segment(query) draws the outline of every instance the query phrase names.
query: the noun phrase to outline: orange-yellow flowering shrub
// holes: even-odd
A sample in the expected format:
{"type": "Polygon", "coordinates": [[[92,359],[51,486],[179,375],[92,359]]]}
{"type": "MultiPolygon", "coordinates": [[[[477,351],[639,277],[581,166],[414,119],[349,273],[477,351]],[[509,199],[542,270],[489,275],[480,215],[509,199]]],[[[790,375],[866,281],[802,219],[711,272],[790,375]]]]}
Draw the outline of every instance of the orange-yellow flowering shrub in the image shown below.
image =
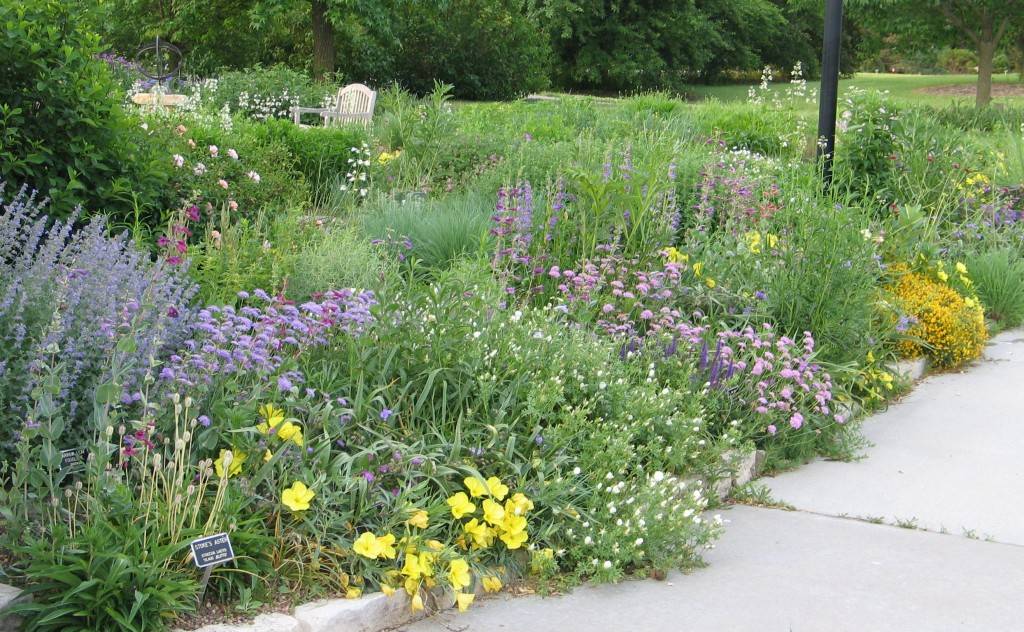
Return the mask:
{"type": "Polygon", "coordinates": [[[899,352],[906,357],[917,357],[926,352],[935,365],[941,368],[954,367],[980,356],[988,336],[982,306],[976,298],[964,296],[948,285],[918,272],[911,272],[895,267],[900,274],[898,281],[889,288],[901,310],[913,319],[907,330],[908,339],[899,344],[899,352]]]}

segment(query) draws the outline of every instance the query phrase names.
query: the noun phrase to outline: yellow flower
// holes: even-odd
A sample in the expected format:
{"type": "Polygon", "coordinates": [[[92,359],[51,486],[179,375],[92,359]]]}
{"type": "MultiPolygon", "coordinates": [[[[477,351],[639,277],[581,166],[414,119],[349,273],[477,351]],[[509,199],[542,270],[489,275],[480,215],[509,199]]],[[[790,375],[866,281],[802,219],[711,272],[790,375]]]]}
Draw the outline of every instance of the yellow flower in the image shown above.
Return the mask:
{"type": "Polygon", "coordinates": [[[464,485],[469,491],[471,496],[475,498],[480,497],[488,493],[484,483],[474,477],[466,477],[464,480],[464,485]]]}
{"type": "Polygon", "coordinates": [[[746,232],[744,236],[749,251],[754,254],[760,254],[761,250],[761,233],[754,231],[746,232]]]}
{"type": "Polygon", "coordinates": [[[446,501],[451,508],[452,514],[457,520],[468,514],[471,514],[476,511],[476,506],[470,502],[468,498],[464,492],[458,492],[446,501]]]}
{"type": "Polygon", "coordinates": [[[381,553],[381,547],[376,536],[372,532],[366,531],[357,538],[353,545],[353,551],[362,556],[371,559],[375,559],[379,557],[381,553]]]}
{"type": "Polygon", "coordinates": [[[768,248],[772,249],[776,248],[779,238],[775,235],[770,233],[766,233],[765,238],[768,248]]]}
{"type": "Polygon", "coordinates": [[[263,461],[265,462],[269,462],[273,457],[273,453],[268,449],[266,449],[264,454],[263,457],[263,461]]]}
{"type": "Polygon", "coordinates": [[[429,517],[427,511],[423,510],[415,510],[410,518],[406,522],[409,526],[421,529],[426,529],[429,524],[429,517]]]}
{"type": "Polygon", "coordinates": [[[397,554],[395,546],[394,547],[396,538],[393,534],[388,533],[388,534],[376,538],[376,542],[380,550],[379,556],[388,559],[395,559],[397,554]]]}
{"type": "Polygon", "coordinates": [[[456,595],[456,603],[460,612],[465,612],[473,602],[475,597],[475,593],[466,593],[458,592],[456,595]]]}
{"type": "Polygon", "coordinates": [[[672,263],[687,262],[690,257],[686,254],[682,253],[674,247],[669,247],[663,252],[667,260],[672,263]]]}
{"type": "Polygon", "coordinates": [[[963,274],[967,274],[968,271],[964,263],[960,262],[956,262],[956,269],[958,273],[963,274]]]}
{"type": "Polygon", "coordinates": [[[948,274],[943,270],[939,270],[937,273],[938,278],[942,281],[944,282],[948,281],[948,274]]]}
{"type": "Polygon", "coordinates": [[[487,487],[491,495],[499,501],[503,500],[510,490],[507,485],[502,484],[499,478],[492,476],[486,480],[487,487]]]}
{"type": "MultiPolygon", "coordinates": [[[[417,579],[422,576],[422,570],[419,561],[419,556],[413,552],[406,555],[402,571],[402,573],[410,579],[417,579]]],[[[408,589],[408,582],[407,584],[407,591],[408,589]]]]}
{"type": "Polygon", "coordinates": [[[412,595],[411,604],[411,608],[414,612],[418,611],[422,611],[424,608],[423,600],[417,589],[417,591],[412,595]]]}
{"type": "Polygon", "coordinates": [[[431,539],[426,542],[427,547],[434,551],[441,551],[444,547],[443,543],[435,539],[431,539]]]}
{"type": "Polygon", "coordinates": [[[260,407],[259,412],[260,417],[264,419],[265,423],[261,423],[256,426],[259,432],[266,434],[279,423],[284,420],[284,413],[282,409],[277,408],[272,404],[267,404],[260,407]]]}
{"type": "Polygon", "coordinates": [[[472,540],[475,546],[482,548],[488,548],[493,541],[493,533],[484,523],[480,522],[475,518],[473,518],[463,526],[465,532],[472,540]]]}
{"type": "Polygon", "coordinates": [[[693,265],[693,271],[696,277],[700,277],[702,274],[704,266],[703,262],[698,262],[693,265]]]}
{"type": "Polygon", "coordinates": [[[512,503],[512,510],[509,509],[509,503],[506,503],[506,512],[516,515],[524,515],[534,508],[534,503],[521,492],[514,494],[509,502],[512,503]]]}
{"type": "Polygon", "coordinates": [[[277,436],[283,441],[291,441],[301,448],[304,444],[304,441],[301,427],[289,421],[281,425],[277,432],[277,436]]]}
{"type": "Polygon", "coordinates": [[[502,588],[502,581],[496,576],[487,576],[482,578],[482,584],[485,591],[489,593],[499,592],[502,588]]]}
{"type": "Polygon", "coordinates": [[[484,520],[489,523],[496,526],[500,525],[505,520],[505,510],[501,505],[493,500],[488,498],[483,503],[484,520]]]}
{"type": "Polygon", "coordinates": [[[520,548],[528,539],[527,531],[523,530],[516,532],[506,532],[501,535],[500,538],[506,545],[508,549],[513,550],[520,548]]]}
{"type": "Polygon", "coordinates": [[[419,556],[419,565],[421,573],[425,577],[429,577],[433,575],[433,563],[435,558],[434,554],[427,552],[422,552],[419,556]]]}
{"type": "Polygon", "coordinates": [[[282,503],[292,511],[295,512],[309,509],[310,505],[310,501],[314,498],[315,494],[313,490],[309,489],[301,482],[295,480],[291,488],[285,489],[282,495],[282,503]]]}
{"type": "Polygon", "coordinates": [[[396,590],[395,588],[387,584],[381,584],[381,590],[385,595],[390,597],[395,594],[396,590]]]}
{"type": "Polygon", "coordinates": [[[221,449],[219,456],[214,463],[216,472],[219,477],[225,478],[225,462],[228,464],[226,478],[239,474],[245,461],[247,456],[244,452],[221,449]]]}
{"type": "Polygon", "coordinates": [[[469,585],[472,580],[468,564],[463,558],[456,558],[450,563],[448,575],[448,579],[450,584],[454,589],[458,590],[469,585]]]}
{"type": "Polygon", "coordinates": [[[362,589],[355,587],[348,587],[344,596],[348,599],[356,599],[360,597],[362,593],[362,589]]]}
{"type": "Polygon", "coordinates": [[[711,277],[707,278],[705,282],[708,288],[713,288],[716,286],[716,282],[711,277]]]}

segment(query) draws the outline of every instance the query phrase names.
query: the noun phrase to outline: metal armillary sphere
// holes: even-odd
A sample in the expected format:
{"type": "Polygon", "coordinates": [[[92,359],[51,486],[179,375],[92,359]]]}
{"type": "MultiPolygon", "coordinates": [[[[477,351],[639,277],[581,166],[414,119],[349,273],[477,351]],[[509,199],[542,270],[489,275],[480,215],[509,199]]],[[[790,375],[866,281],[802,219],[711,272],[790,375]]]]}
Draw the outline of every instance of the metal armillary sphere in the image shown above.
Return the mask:
{"type": "Polygon", "coordinates": [[[183,58],[181,50],[172,44],[161,40],[158,35],[154,43],[141,47],[135,55],[135,60],[143,75],[160,83],[174,76],[180,68],[183,58]]]}

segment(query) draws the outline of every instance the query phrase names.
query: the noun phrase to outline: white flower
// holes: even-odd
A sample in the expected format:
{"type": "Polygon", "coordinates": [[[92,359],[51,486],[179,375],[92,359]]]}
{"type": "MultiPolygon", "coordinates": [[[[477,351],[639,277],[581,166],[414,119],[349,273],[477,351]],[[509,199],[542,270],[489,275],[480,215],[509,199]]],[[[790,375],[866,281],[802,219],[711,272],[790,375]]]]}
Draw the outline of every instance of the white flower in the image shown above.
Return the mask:
{"type": "Polygon", "coordinates": [[[210,155],[213,157],[217,157],[219,152],[218,146],[214,145],[210,145],[208,149],[209,149],[210,155]]]}
{"type": "Polygon", "coordinates": [[[238,160],[239,158],[238,154],[235,149],[232,148],[227,150],[227,155],[234,160],[238,160]]]}
{"type": "Polygon", "coordinates": [[[577,475],[577,476],[581,474],[581,468],[577,466],[573,470],[573,475],[577,475]]]}
{"type": "Polygon", "coordinates": [[[604,569],[608,569],[612,568],[612,562],[608,560],[604,561],[603,566],[604,569]]]}
{"type": "Polygon", "coordinates": [[[250,179],[257,183],[261,182],[261,176],[255,171],[250,171],[247,175],[250,179]]]}
{"type": "Polygon", "coordinates": [[[193,171],[195,175],[199,176],[204,175],[207,169],[203,163],[197,163],[193,171]]]}
{"type": "Polygon", "coordinates": [[[584,539],[584,544],[587,545],[591,545],[593,542],[591,536],[586,536],[584,539]]]}
{"type": "Polygon", "coordinates": [[[645,540],[641,537],[635,540],[635,546],[638,547],[642,545],[644,541],[645,540]]]}
{"type": "Polygon", "coordinates": [[[173,154],[173,163],[176,168],[181,168],[184,163],[184,157],[179,154],[173,154]]]}

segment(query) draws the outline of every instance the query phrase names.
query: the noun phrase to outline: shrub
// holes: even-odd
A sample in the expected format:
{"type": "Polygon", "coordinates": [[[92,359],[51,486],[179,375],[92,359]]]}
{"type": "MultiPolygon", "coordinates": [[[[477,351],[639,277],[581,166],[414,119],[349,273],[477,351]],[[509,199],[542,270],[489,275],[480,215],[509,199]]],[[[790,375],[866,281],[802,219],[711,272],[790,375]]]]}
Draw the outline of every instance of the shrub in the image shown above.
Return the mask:
{"type": "Polygon", "coordinates": [[[387,286],[395,270],[394,258],[386,255],[381,247],[372,244],[351,228],[343,226],[329,226],[316,236],[304,247],[289,256],[291,272],[287,282],[287,295],[297,300],[307,299],[313,295],[337,287],[367,288],[387,286]]]}
{"type": "Polygon", "coordinates": [[[907,331],[908,339],[900,343],[899,350],[905,357],[916,357],[924,353],[940,368],[952,368],[981,356],[988,335],[985,324],[983,308],[975,299],[963,296],[951,287],[920,272],[911,272],[904,266],[894,266],[894,271],[899,275],[895,283],[889,287],[897,305],[910,319],[907,331]]]}
{"type": "Polygon", "coordinates": [[[85,31],[69,4],[52,0],[29,0],[0,6],[0,27],[4,32],[0,47],[3,70],[0,74],[0,181],[17,181],[44,192],[54,201],[50,212],[63,218],[78,204],[99,210],[126,212],[131,207],[138,180],[145,179],[138,173],[149,164],[146,146],[132,143],[127,131],[131,124],[121,109],[115,84],[104,62],[95,57],[101,51],[97,37],[85,31]]]}
{"type": "Polygon", "coordinates": [[[216,78],[207,80],[196,87],[199,103],[208,110],[219,111],[226,106],[231,113],[240,113],[259,120],[291,117],[291,106],[326,107],[330,98],[336,93],[336,87],[326,83],[315,83],[304,73],[281,66],[265,67],[257,66],[243,70],[221,72],[216,78]]]}
{"type": "Polygon", "coordinates": [[[139,334],[132,355],[132,376],[124,383],[126,399],[136,398],[142,374],[149,368],[149,358],[178,340],[187,321],[190,301],[195,290],[182,269],[151,261],[148,255],[139,251],[126,235],[107,237],[105,221],[98,216],[76,231],[76,217],[52,224],[35,198],[21,191],[0,212],[0,340],[5,351],[0,367],[0,405],[10,412],[0,435],[6,444],[19,429],[10,423],[27,413],[30,396],[38,383],[41,368],[57,357],[63,366],[56,403],[67,414],[70,440],[80,440],[88,430],[81,423],[91,413],[95,386],[109,378],[109,359],[121,334],[134,330],[139,334]]]}
{"type": "Polygon", "coordinates": [[[978,295],[985,308],[986,316],[992,319],[1001,327],[1014,327],[1024,322],[1024,261],[1017,252],[1008,248],[1004,248],[972,256],[967,266],[978,295]]]}
{"type": "Polygon", "coordinates": [[[840,106],[842,110],[839,121],[835,158],[835,169],[836,181],[868,199],[874,199],[887,204],[895,193],[891,190],[895,160],[898,156],[899,111],[895,105],[877,94],[851,90],[840,106]]]}

